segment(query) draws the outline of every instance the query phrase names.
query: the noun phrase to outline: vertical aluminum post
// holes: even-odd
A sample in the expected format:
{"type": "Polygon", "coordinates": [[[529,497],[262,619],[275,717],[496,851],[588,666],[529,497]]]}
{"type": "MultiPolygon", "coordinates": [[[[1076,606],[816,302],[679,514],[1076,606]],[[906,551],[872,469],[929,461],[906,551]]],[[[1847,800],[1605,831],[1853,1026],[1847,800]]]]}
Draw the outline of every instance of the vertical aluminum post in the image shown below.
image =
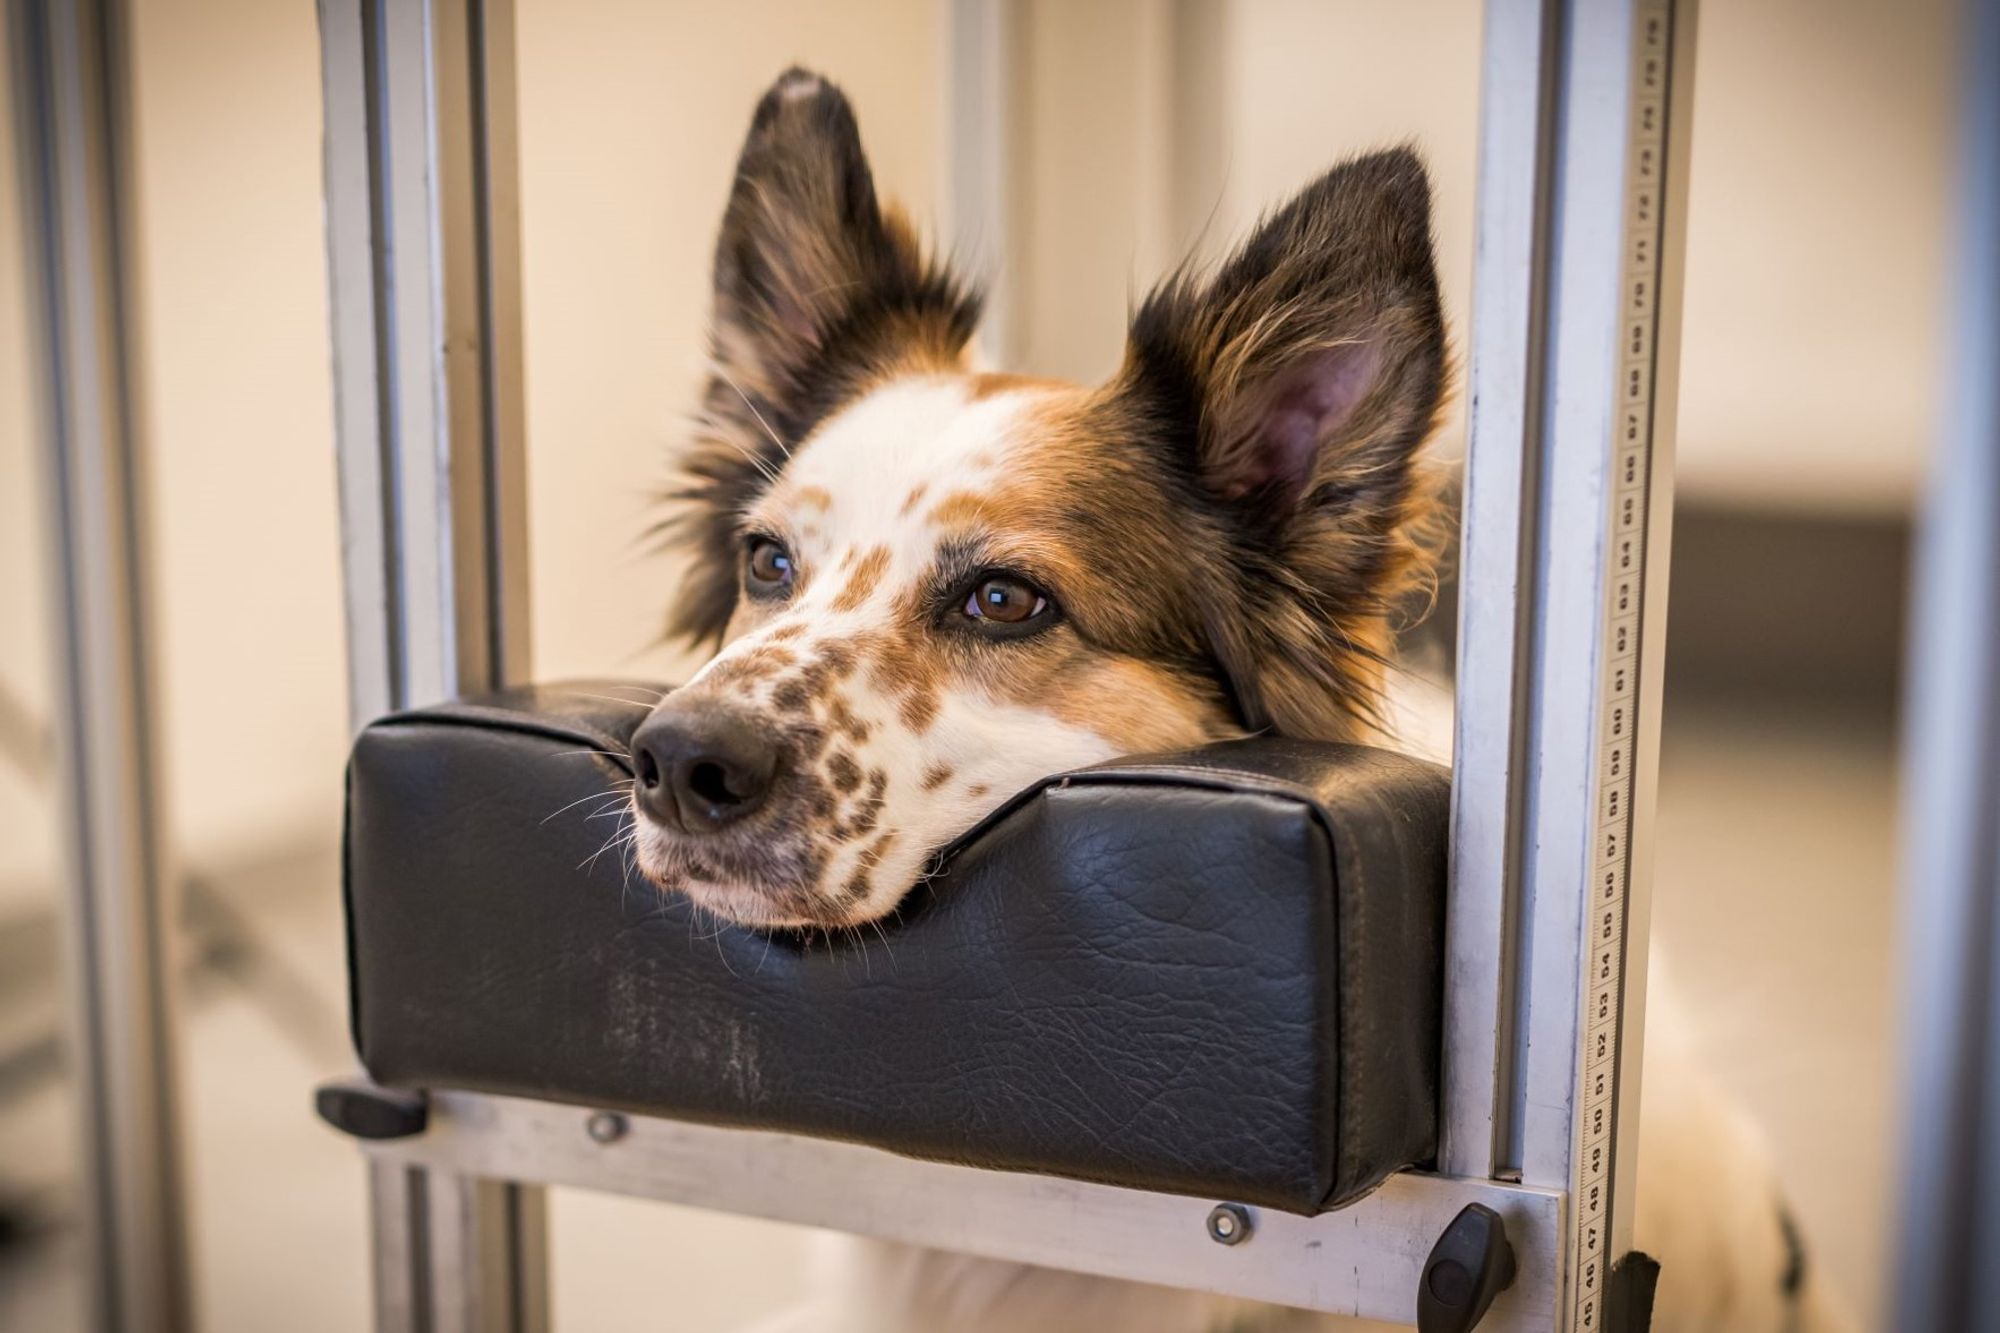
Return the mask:
{"type": "Polygon", "coordinates": [[[1571,1192],[1563,1327],[1581,1333],[1606,1326],[1606,1278],[1630,1247],[1655,782],[1678,357],[1680,262],[1694,12],[1693,0],[1491,0],[1487,12],[1472,405],[1464,519],[1452,895],[1448,927],[1444,1165],[1455,1173],[1509,1178],[1571,1192]]]}
{"type": "MultiPolygon", "coordinates": [[[[513,14],[510,0],[321,0],[328,230],[353,721],[357,728],[382,713],[527,679],[528,638],[513,14]]],[[[533,1333],[547,1326],[545,1198],[538,1187],[376,1164],[370,1170],[379,1329],[488,1331],[533,1333]]]]}
{"type": "Polygon", "coordinates": [[[1495,0],[1486,7],[1475,280],[1470,347],[1470,433],[1462,497],[1451,870],[1449,900],[1441,1166],[1455,1176],[1492,1176],[1509,1154],[1514,993],[1518,979],[1519,841],[1525,826],[1526,708],[1532,620],[1534,484],[1546,348],[1546,279],[1558,26],[1549,0],[1495,0]]]}
{"type": "Polygon", "coordinates": [[[1018,288],[1013,215],[1008,204],[1017,184],[1015,95],[1025,15],[1003,0],[951,0],[946,11],[945,168],[953,256],[986,279],[986,296],[976,344],[980,356],[993,367],[1009,366],[1019,349],[1018,315],[1010,294],[1018,288]]]}
{"type": "Polygon", "coordinates": [[[124,7],[112,0],[52,4],[26,0],[10,7],[34,342],[42,391],[38,403],[56,577],[58,795],[63,820],[72,1058],[82,1115],[81,1169],[89,1327],[108,1331],[177,1330],[192,1327],[173,1055],[172,910],[162,848],[146,570],[146,488],[137,401],[130,36],[124,7]]]}
{"type": "Polygon", "coordinates": [[[1951,397],[1920,530],[1906,700],[1904,851],[1906,1077],[1900,1247],[1895,1307],[1886,1325],[1910,1333],[2000,1327],[2000,1064],[2000,725],[2000,0],[1976,0],[1965,8],[1956,342],[1951,397]]]}

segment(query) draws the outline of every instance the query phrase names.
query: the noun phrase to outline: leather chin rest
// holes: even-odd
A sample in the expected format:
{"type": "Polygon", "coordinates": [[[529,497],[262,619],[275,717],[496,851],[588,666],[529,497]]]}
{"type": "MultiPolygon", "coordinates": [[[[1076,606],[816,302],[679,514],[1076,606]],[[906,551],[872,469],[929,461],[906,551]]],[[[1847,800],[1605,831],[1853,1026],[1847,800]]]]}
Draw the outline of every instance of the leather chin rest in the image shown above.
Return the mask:
{"type": "Polygon", "coordinates": [[[942,872],[877,931],[810,937],[721,926],[627,873],[616,849],[595,856],[625,817],[588,818],[630,771],[614,756],[646,711],[596,696],[650,697],[630,684],[535,687],[388,717],[362,733],[349,764],[346,850],[353,1032],[364,1067],[385,1086],[464,1089],[865,1143],[908,1155],[1317,1213],[1355,1199],[1396,1169],[1431,1159],[1436,1138],[1448,776],[1435,766],[1375,748],[1259,739],[1110,764],[1053,778],[1019,795],[952,847],[942,872]]]}

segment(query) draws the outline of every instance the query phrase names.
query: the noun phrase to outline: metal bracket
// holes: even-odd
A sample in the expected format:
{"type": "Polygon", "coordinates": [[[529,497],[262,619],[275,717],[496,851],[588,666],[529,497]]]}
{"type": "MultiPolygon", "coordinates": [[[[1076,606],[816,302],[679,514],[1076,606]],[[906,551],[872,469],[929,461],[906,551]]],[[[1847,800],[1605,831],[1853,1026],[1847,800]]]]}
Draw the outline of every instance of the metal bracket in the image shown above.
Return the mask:
{"type": "Polygon", "coordinates": [[[1480,1333],[1543,1333],[1558,1326],[1563,1195],[1499,1182],[1401,1172],[1344,1209],[1311,1217],[1240,1205],[1231,1228],[1218,1227],[1213,1200],[907,1158],[859,1145],[765,1131],[707,1126],[633,1114],[609,1144],[591,1127],[601,1113],[579,1106],[433,1088],[425,1134],[366,1146],[378,1176],[399,1179],[412,1167],[424,1175],[585,1189],[838,1230],[947,1251],[1133,1281],[1169,1285],[1373,1320],[1413,1324],[1426,1249],[1474,1202],[1504,1220],[1520,1277],[1494,1299],[1480,1333]],[[1220,1229],[1243,1239],[1234,1245],[1216,1235],[1220,1229]]]}

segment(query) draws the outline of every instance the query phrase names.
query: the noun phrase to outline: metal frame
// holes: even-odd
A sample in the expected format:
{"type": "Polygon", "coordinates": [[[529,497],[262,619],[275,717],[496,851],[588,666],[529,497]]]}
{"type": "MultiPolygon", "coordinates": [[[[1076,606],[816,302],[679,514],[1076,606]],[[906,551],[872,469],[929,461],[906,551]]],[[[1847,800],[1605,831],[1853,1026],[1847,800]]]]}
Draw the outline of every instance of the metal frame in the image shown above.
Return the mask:
{"type": "MultiPolygon", "coordinates": [[[[440,1091],[425,1134],[372,1148],[384,1328],[476,1323],[475,1311],[502,1308],[524,1325],[543,1317],[539,1185],[562,1183],[798,1221],[989,1255],[1411,1323],[1423,1256],[1461,1206],[1479,1200],[1502,1210],[1522,1258],[1522,1277],[1488,1318],[1490,1328],[1597,1329],[1608,1261],[1629,1249],[1637,1092],[1676,366],[1684,136],[1693,0],[1489,0],[1472,436],[1467,478],[1454,865],[1448,964],[1444,1176],[1399,1175],[1365,1201],[1319,1220],[1264,1215],[1257,1246],[1217,1247],[1204,1232],[1207,1201],[910,1161],[848,1145],[642,1120],[609,1146],[588,1136],[584,1111],[440,1091]]],[[[357,724],[382,710],[520,677],[525,588],[520,573],[518,376],[510,36],[505,0],[325,0],[328,173],[357,724]]],[[[1010,64],[1020,42],[992,0],[951,0],[948,29],[955,224],[962,243],[1005,251],[1010,64]]]]}
{"type": "MultiPolygon", "coordinates": [[[[1628,1248],[1638,1071],[1676,359],[1685,105],[1693,31],[1692,0],[1490,0],[1472,446],[1468,474],[1446,1066],[1446,1177],[1404,1173],[1355,1206],[1322,1218],[1257,1215],[1257,1246],[1216,1247],[1200,1224],[1207,1201],[908,1160],[850,1145],[641,1119],[593,1136],[584,1111],[509,1099],[439,1092],[427,1134],[371,1149],[380,1327],[535,1330],[547,1325],[544,1184],[568,1184],[825,1225],[987,1255],[1407,1322],[1423,1249],[1463,1204],[1484,1201],[1507,1216],[1523,1275],[1488,1318],[1498,1328],[1596,1328],[1602,1261],[1628,1248]],[[1610,1162],[1597,1178],[1581,1163],[1594,1106],[1609,1105],[1610,1162]],[[1615,952],[1595,947],[1599,921],[1618,926],[1615,952]],[[1605,996],[1605,1028],[1584,1011],[1605,996]]],[[[94,1326],[109,1329],[188,1326],[160,825],[149,690],[143,458],[136,426],[128,37],[116,0],[11,5],[55,557],[60,728],[94,1326]]],[[[512,12],[507,0],[324,0],[328,191],[355,719],[526,677],[527,640],[512,12]]],[[[1910,697],[1911,1128],[1898,1328],[1982,1327],[2000,1320],[2000,1276],[1979,1260],[2000,1234],[1996,1165],[2000,808],[2000,260],[2000,4],[1979,0],[1971,13],[1958,393],[1924,535],[1910,697]]],[[[953,133],[991,148],[958,184],[991,212],[1004,137],[977,117],[1002,115],[1005,51],[955,27],[954,62],[994,62],[953,133]]],[[[953,11],[992,32],[997,9],[960,0],[953,11]]]]}
{"type": "Polygon", "coordinates": [[[1911,1333],[2000,1327],[2000,1270],[1991,1259],[2000,1243],[2000,845],[2000,373],[2000,78],[2000,0],[1976,0],[1965,9],[1961,197],[1955,272],[1958,318],[1951,398],[1920,531],[1906,691],[1904,866],[1906,1043],[1903,1193],[1893,1326],[1911,1333]]]}
{"type": "Polygon", "coordinates": [[[33,352],[38,360],[46,500],[57,589],[55,607],[57,788],[63,831],[70,1051],[83,1127],[80,1162],[88,1326],[102,1330],[175,1330],[192,1326],[172,1030],[176,1010],[168,924],[173,918],[163,846],[151,673],[144,454],[139,430],[129,32],[124,7],[112,0],[10,5],[29,268],[33,352]]]}
{"type": "MultiPolygon", "coordinates": [[[[515,126],[514,18],[510,0],[322,0],[328,230],[353,722],[357,729],[384,712],[525,680],[528,675],[528,604],[515,126]]],[[[436,1166],[376,1164],[370,1174],[377,1326],[386,1329],[536,1332],[548,1326],[546,1199],[540,1187],[436,1166]]]]}
{"type": "Polygon", "coordinates": [[[1522,1278],[1496,1302],[1481,1328],[1547,1330],[1555,1317],[1563,1196],[1558,1192],[1408,1173],[1395,1177],[1357,1204],[1312,1219],[1252,1208],[1253,1244],[1217,1245],[1204,1224],[1214,1201],[923,1161],[851,1144],[637,1117],[619,1117],[610,1133],[590,1110],[538,1101],[446,1091],[432,1095],[423,1135],[367,1145],[373,1170],[442,1169],[473,1177],[497,1175],[709,1208],[985,1256],[1132,1280],[1192,1288],[1379,1320],[1412,1324],[1421,1271],[1430,1245],[1465,1205],[1477,1202],[1501,1212],[1522,1263],[1522,1278]]]}
{"type": "Polygon", "coordinates": [[[1462,537],[1453,871],[1447,952],[1444,1162],[1447,1169],[1571,1191],[1573,1234],[1564,1272],[1567,1329],[1599,1328],[1610,1267],[1630,1250],[1645,975],[1679,338],[1679,298],[1694,20],[1693,0],[1491,0],[1487,14],[1471,428],[1462,537]]]}
{"type": "Polygon", "coordinates": [[[326,100],[327,209],[353,720],[357,728],[385,712],[528,678],[528,615],[512,9],[506,0],[321,0],[320,13],[326,100]]]}

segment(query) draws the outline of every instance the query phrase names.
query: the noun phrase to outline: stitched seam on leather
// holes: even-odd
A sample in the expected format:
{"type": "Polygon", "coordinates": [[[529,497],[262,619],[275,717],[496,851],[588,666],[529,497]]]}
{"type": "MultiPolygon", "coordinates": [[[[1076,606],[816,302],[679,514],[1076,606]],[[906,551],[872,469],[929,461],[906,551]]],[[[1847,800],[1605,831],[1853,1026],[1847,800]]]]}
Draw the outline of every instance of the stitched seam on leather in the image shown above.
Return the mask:
{"type": "Polygon", "coordinates": [[[346,961],[346,985],[349,1003],[348,1026],[350,1041],[360,1062],[366,1067],[366,1053],[363,1047],[359,960],[353,880],[353,820],[354,764],[351,752],[343,780],[343,810],[341,852],[341,878],[344,942],[346,961]]]}
{"type": "MultiPolygon", "coordinates": [[[[1369,938],[1364,928],[1363,892],[1348,892],[1347,876],[1343,872],[1343,849],[1331,819],[1320,813],[1329,848],[1335,901],[1332,926],[1337,954],[1337,983],[1350,998],[1363,979],[1351,965],[1347,943],[1353,926],[1353,938],[1369,938]]],[[[1362,1061],[1350,1047],[1346,1022],[1349,1005],[1337,996],[1335,1022],[1337,1037],[1335,1120],[1341,1130],[1357,1123],[1353,1108],[1365,1104],[1362,1061]]],[[[1334,1149],[1334,1161],[1327,1202],[1334,1202],[1353,1183],[1346,1178],[1356,1152],[1350,1135],[1341,1133],[1334,1149]]]]}
{"type": "MultiPolygon", "coordinates": [[[[435,725],[504,732],[530,737],[624,750],[627,743],[611,733],[574,724],[554,724],[514,718],[495,711],[490,713],[452,712],[440,708],[392,715],[370,724],[370,729],[435,725]]],[[[630,760],[615,754],[605,754],[605,759],[629,775],[632,771],[630,760]]],[[[471,707],[491,707],[475,704],[471,707]]]]}
{"type": "Polygon", "coordinates": [[[1348,1080],[1343,1062],[1348,1046],[1346,990],[1350,981],[1346,955],[1347,924],[1343,902],[1340,849],[1333,821],[1316,801],[1311,808],[1326,850],[1331,902],[1325,905],[1332,942],[1332,995],[1330,1004],[1333,1039],[1332,1051],[1323,1051],[1333,1084],[1328,1102],[1332,1124],[1314,1129],[1323,1136],[1319,1145],[1326,1155],[1327,1175],[1315,1210],[1324,1211],[1340,1192],[1343,1158],[1348,1146],[1346,1106],[1348,1080]]]}
{"type": "Polygon", "coordinates": [[[1327,814],[1321,802],[1307,789],[1276,779],[1223,769],[1205,770],[1163,768],[1159,769],[1092,769],[1055,775],[1021,789],[940,849],[940,861],[948,865],[965,847],[981,839],[991,829],[1018,810],[1051,792],[1069,786],[1164,786],[1289,799],[1314,810],[1324,825],[1327,814]]]}

